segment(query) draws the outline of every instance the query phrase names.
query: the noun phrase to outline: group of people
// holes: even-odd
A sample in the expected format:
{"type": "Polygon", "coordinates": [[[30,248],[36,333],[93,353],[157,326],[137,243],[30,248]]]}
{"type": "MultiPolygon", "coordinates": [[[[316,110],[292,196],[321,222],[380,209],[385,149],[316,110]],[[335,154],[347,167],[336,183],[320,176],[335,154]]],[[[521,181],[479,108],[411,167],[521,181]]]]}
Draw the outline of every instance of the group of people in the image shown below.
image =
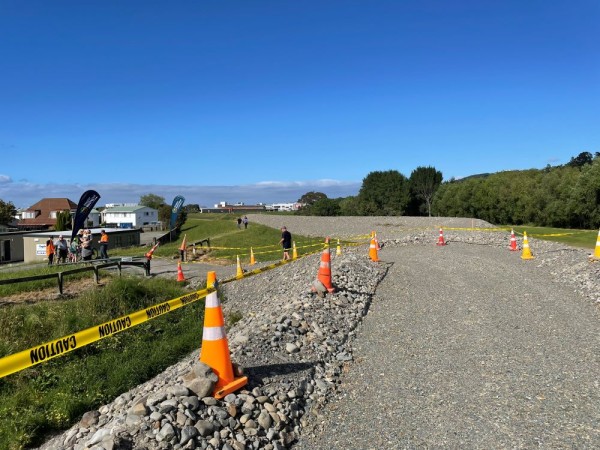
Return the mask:
{"type": "Polygon", "coordinates": [[[237,220],[237,225],[238,229],[241,229],[243,223],[244,229],[246,230],[248,226],[248,221],[249,223],[247,216],[242,217],[244,218],[238,217],[237,220]]]}
{"type": "MultiPolygon", "coordinates": [[[[91,260],[93,255],[92,236],[91,230],[82,228],[69,244],[62,234],[58,238],[55,242],[53,235],[46,242],[46,255],[48,259],[48,265],[70,262],[76,262],[80,256],[82,260],[87,261],[91,260]]],[[[107,249],[108,251],[108,235],[105,230],[101,230],[101,234],[99,242],[100,254],[100,258],[104,259],[108,258],[107,249]]]]}

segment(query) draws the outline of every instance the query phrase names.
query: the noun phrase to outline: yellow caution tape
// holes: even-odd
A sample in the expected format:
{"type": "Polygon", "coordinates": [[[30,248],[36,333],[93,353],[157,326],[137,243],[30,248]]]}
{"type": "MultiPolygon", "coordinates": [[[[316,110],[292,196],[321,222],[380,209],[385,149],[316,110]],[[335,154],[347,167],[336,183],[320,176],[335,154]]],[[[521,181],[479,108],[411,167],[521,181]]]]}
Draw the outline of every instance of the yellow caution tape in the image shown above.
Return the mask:
{"type": "Polygon", "coordinates": [[[55,358],[80,348],[158,317],[204,298],[212,289],[204,289],[167,301],[110,321],[57,339],[0,359],[0,378],[55,358]]]}
{"type": "MultiPolygon", "coordinates": [[[[101,324],[69,335],[5,357],[0,358],[0,378],[1,378],[68,353],[156,318],[206,297],[206,295],[215,290],[211,288],[197,291],[177,298],[166,301],[101,324]]],[[[228,283],[244,277],[255,275],[268,271],[293,261],[293,260],[284,260],[244,273],[242,277],[234,276],[221,282],[228,283]]],[[[318,253],[322,247],[327,247],[327,243],[314,243],[299,248],[305,248],[318,246],[320,249],[300,256],[296,259],[318,253]]],[[[350,246],[362,245],[369,242],[362,243],[346,243],[350,246]]]]}

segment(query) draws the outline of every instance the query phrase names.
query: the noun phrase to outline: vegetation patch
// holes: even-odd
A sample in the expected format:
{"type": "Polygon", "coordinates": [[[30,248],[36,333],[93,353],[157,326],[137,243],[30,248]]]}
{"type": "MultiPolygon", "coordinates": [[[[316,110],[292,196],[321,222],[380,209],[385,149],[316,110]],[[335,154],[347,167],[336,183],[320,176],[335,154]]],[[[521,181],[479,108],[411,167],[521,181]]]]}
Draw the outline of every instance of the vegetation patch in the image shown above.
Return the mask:
{"type": "MultiPolygon", "coordinates": [[[[128,330],[44,363],[0,379],[0,450],[17,449],[40,444],[50,433],[64,429],[78,421],[84,412],[95,409],[158,374],[201,345],[204,302],[197,302],[128,330]]],[[[86,292],[81,297],[65,302],[49,302],[5,308],[0,319],[0,358],[110,320],[184,294],[183,288],[174,281],[162,279],[143,279],[123,278],[114,280],[103,289],[86,292]]]]}

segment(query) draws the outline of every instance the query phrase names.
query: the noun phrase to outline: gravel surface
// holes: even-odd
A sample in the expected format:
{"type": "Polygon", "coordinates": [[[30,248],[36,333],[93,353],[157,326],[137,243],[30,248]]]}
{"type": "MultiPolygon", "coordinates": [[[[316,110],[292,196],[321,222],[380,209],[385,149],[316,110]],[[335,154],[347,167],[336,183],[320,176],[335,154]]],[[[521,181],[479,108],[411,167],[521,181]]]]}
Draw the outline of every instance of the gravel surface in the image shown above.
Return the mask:
{"type": "Polygon", "coordinates": [[[343,376],[338,396],[318,419],[314,429],[304,432],[298,449],[465,448],[596,448],[600,447],[599,322],[598,308],[536,266],[534,261],[522,261],[517,254],[495,247],[454,243],[442,248],[434,245],[384,247],[379,257],[392,266],[380,285],[354,344],[355,363],[343,376]]]}
{"type": "MultiPolygon", "coordinates": [[[[600,448],[600,382],[599,283],[600,263],[588,263],[588,252],[532,239],[528,240],[535,259],[524,261],[518,252],[509,252],[509,233],[491,231],[485,222],[467,219],[385,217],[333,218],[251,215],[250,224],[258,222],[277,228],[285,224],[292,232],[311,236],[356,237],[375,231],[382,245],[379,264],[369,260],[367,246],[345,248],[339,257],[332,252],[331,271],[336,293],[319,298],[308,289],[316,277],[320,255],[313,255],[223,286],[225,313],[240,312],[241,320],[227,332],[233,361],[245,368],[250,383],[244,390],[221,401],[212,401],[186,388],[185,378],[198,359],[198,351],[144,385],[129,391],[42,447],[80,450],[197,448],[208,449],[284,449],[546,448],[600,448]],[[439,226],[444,226],[447,246],[436,246],[439,226]],[[474,226],[488,230],[466,231],[459,228],[474,226]]],[[[222,267],[187,264],[183,268],[191,288],[201,289],[207,270],[216,270],[220,280],[235,273],[235,266],[222,267]]],[[[158,259],[152,263],[155,276],[175,277],[177,263],[158,259]]]]}

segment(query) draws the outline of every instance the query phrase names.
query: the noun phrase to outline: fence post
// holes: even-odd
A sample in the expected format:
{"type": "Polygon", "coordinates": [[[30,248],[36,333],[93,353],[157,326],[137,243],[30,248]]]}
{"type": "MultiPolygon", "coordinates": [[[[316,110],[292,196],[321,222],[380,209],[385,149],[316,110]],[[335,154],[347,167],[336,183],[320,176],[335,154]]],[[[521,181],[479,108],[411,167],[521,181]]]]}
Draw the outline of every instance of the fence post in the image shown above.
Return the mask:
{"type": "Polygon", "coordinates": [[[99,284],[99,270],[97,266],[95,264],[93,268],[94,272],[94,277],[96,284],[99,284]]]}
{"type": "Polygon", "coordinates": [[[146,276],[150,276],[150,259],[147,259],[144,263],[144,265],[146,276]]]}
{"type": "Polygon", "coordinates": [[[58,282],[59,294],[62,295],[63,293],[63,274],[62,272],[58,272],[57,275],[58,282]]]}
{"type": "Polygon", "coordinates": [[[118,262],[117,260],[117,265],[119,273],[120,278],[122,275],[122,269],[121,260],[119,260],[118,262]]]}

